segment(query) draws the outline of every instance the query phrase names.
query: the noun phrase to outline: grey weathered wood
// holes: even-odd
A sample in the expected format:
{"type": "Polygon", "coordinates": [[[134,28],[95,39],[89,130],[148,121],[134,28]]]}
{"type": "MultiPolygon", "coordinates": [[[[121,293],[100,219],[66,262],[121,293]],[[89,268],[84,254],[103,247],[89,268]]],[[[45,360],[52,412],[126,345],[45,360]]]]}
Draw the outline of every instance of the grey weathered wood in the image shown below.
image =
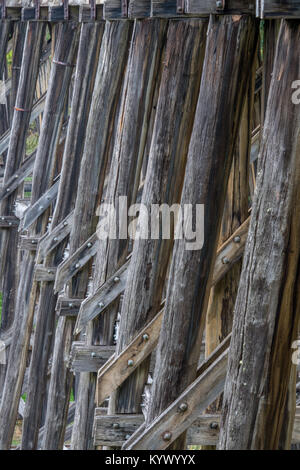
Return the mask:
{"type": "Polygon", "coordinates": [[[80,306],[82,302],[82,299],[73,299],[64,297],[60,296],[62,297],[58,297],[56,308],[56,311],[58,315],[64,316],[73,315],[77,315],[79,311],[80,306]]]}
{"type": "MultiPolygon", "coordinates": [[[[151,204],[172,204],[179,203],[186,161],[200,84],[206,37],[207,21],[202,19],[194,20],[170,21],[168,28],[156,114],[143,193],[141,202],[149,209],[151,204]]],[[[116,352],[120,353],[143,327],[150,321],[158,311],[162,300],[163,287],[173,243],[173,233],[170,239],[163,239],[161,234],[158,239],[136,240],[134,244],[121,311],[120,330],[116,352]]],[[[116,405],[116,412],[139,412],[142,392],[148,373],[149,361],[142,365],[117,392],[116,405]]]]}
{"type": "Polygon", "coordinates": [[[300,179],[299,138],[300,108],[289,99],[285,99],[285,90],[291,91],[291,84],[300,73],[300,63],[299,56],[293,45],[300,42],[300,29],[299,22],[283,20],[279,34],[262,141],[256,193],[253,204],[252,216],[245,253],[242,274],[236,304],[228,373],[224,395],[224,406],[223,425],[220,441],[220,449],[279,449],[283,420],[290,420],[294,417],[286,414],[286,402],[289,386],[292,363],[292,343],[297,337],[300,313],[299,290],[299,271],[300,249],[298,233],[300,229],[299,185],[300,179]],[[278,116],[278,106],[282,110],[278,116]]]}
{"type": "Polygon", "coordinates": [[[27,229],[44,213],[53,202],[57,196],[59,184],[59,178],[36,202],[27,209],[20,223],[19,227],[19,231],[23,231],[27,229]]]}
{"type": "MultiPolygon", "coordinates": [[[[102,195],[106,167],[110,152],[110,146],[114,125],[115,113],[128,53],[128,41],[130,40],[131,26],[129,22],[121,23],[106,23],[102,41],[89,118],[87,126],[85,144],[78,187],[78,196],[76,200],[73,225],[70,237],[70,255],[74,254],[77,249],[95,232],[96,224],[96,210],[102,195]],[[90,191],[85,191],[88,186],[90,191]]],[[[47,428],[42,447],[47,449],[60,448],[63,442],[64,422],[64,413],[68,406],[72,375],[64,360],[65,355],[69,353],[72,339],[74,320],[66,317],[60,317],[58,322],[54,348],[55,363],[53,362],[50,384],[46,418],[47,428]]],[[[78,273],[74,279],[69,293],[71,297],[85,298],[89,272],[89,266],[78,273]]]]}
{"type": "Polygon", "coordinates": [[[40,262],[64,240],[70,233],[73,220],[73,211],[71,211],[59,224],[55,226],[40,239],[38,247],[37,261],[40,262]]]}
{"type": "Polygon", "coordinates": [[[36,251],[38,246],[39,238],[35,237],[31,237],[21,236],[19,246],[20,249],[23,250],[36,251]]]}
{"type": "Polygon", "coordinates": [[[56,268],[52,267],[48,267],[41,265],[36,264],[34,271],[34,280],[38,282],[43,282],[54,281],[56,273],[56,268]]]}
{"type": "Polygon", "coordinates": [[[113,276],[106,280],[106,282],[97,289],[93,294],[83,301],[80,307],[79,315],[75,327],[75,333],[78,334],[88,322],[92,320],[101,313],[117,299],[125,289],[127,277],[127,273],[130,262],[130,259],[125,262],[123,266],[114,273],[113,276]]]}
{"type": "MultiPolygon", "coordinates": [[[[186,250],[186,239],[175,240],[168,282],[165,311],[160,339],[157,349],[157,358],[153,383],[153,391],[147,418],[147,425],[159,414],[194,380],[201,346],[207,306],[227,185],[244,97],[248,87],[249,69],[252,65],[255,54],[257,41],[257,30],[254,20],[249,16],[211,17],[208,32],[203,73],[193,131],[190,144],[182,196],[181,204],[195,204],[200,202],[205,205],[204,244],[201,250],[186,250]],[[224,111],[227,117],[224,121],[224,111]]],[[[185,448],[184,436],[175,444],[175,448],[185,448]]]]}
{"type": "Polygon", "coordinates": [[[21,166],[6,182],[0,189],[0,201],[6,198],[12,194],[25,179],[29,175],[33,172],[32,171],[36,154],[36,150],[27,158],[21,166]]]}
{"type": "Polygon", "coordinates": [[[214,363],[207,368],[205,372],[198,377],[188,388],[171,403],[169,407],[158,416],[135,440],[134,434],[128,443],[123,446],[123,448],[133,450],[145,450],[152,449],[161,450],[165,449],[174,441],[196,420],[200,413],[203,413],[207,406],[215,400],[222,390],[224,386],[228,353],[228,348],[218,357],[214,363]],[[179,408],[182,403],[187,404],[187,408],[183,413],[179,408]],[[163,437],[165,432],[170,432],[170,439],[166,440],[163,437]]]}
{"type": "Polygon", "coordinates": [[[70,279],[76,275],[79,271],[83,269],[90,260],[94,257],[97,252],[99,245],[99,241],[98,237],[96,233],[95,233],[85,241],[75,252],[59,265],[57,272],[57,276],[55,280],[54,288],[55,292],[59,292],[70,279]]]}
{"type": "Polygon", "coordinates": [[[299,0],[265,0],[261,2],[260,11],[260,18],[280,18],[284,17],[289,18],[300,18],[300,4],[299,0]]]}
{"type": "Polygon", "coordinates": [[[71,370],[76,373],[85,372],[97,372],[111,357],[115,351],[115,346],[102,346],[86,345],[83,343],[78,342],[73,342],[71,352],[71,370]]]}

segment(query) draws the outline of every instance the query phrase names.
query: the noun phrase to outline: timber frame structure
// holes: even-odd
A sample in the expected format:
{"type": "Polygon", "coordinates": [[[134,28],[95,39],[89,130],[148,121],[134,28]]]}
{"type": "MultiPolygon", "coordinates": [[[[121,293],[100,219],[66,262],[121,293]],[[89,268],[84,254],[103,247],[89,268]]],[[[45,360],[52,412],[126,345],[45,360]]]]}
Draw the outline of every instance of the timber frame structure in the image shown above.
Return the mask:
{"type": "MultiPolygon", "coordinates": [[[[73,449],[176,450],[194,446],[224,449],[289,449],[300,445],[299,321],[300,317],[300,39],[300,1],[249,0],[107,0],[103,4],[96,1],[0,0],[0,290],[3,296],[0,329],[0,450],[12,449],[16,422],[22,422],[22,436],[18,449],[73,449]],[[153,205],[204,205],[204,240],[201,249],[187,250],[188,239],[117,236],[103,239],[98,234],[109,204],[122,211],[120,200],[126,196],[128,207],[140,203],[150,210],[153,205]]],[[[142,211],[132,233],[138,234],[142,211]]]]}

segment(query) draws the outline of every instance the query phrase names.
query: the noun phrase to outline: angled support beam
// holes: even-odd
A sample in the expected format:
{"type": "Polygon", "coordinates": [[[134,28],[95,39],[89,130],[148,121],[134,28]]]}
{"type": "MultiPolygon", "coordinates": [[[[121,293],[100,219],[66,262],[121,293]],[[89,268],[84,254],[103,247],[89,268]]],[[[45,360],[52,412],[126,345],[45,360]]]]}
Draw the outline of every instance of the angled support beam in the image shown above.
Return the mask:
{"type": "Polygon", "coordinates": [[[161,450],[165,449],[185,431],[197,418],[218,396],[222,392],[225,381],[228,352],[228,347],[203,373],[163,412],[146,428],[137,431],[137,439],[134,434],[124,446],[125,449],[136,450],[145,450],[152,449],[161,450]]]}
{"type": "Polygon", "coordinates": [[[120,269],[116,271],[114,275],[107,280],[100,288],[98,288],[94,294],[83,301],[81,305],[77,322],[75,328],[76,335],[80,332],[88,322],[92,320],[101,313],[119,297],[124,292],[126,284],[128,267],[130,262],[129,258],[120,269]]]}
{"type": "Polygon", "coordinates": [[[56,307],[56,311],[59,316],[75,316],[78,314],[82,300],[77,298],[73,299],[64,297],[59,297],[57,303],[56,307]]]}
{"type": "Polygon", "coordinates": [[[98,406],[122,384],[143,361],[149,356],[156,346],[158,341],[160,332],[163,315],[163,308],[146,327],[142,329],[140,333],[136,337],[117,357],[113,357],[98,371],[98,382],[96,395],[96,399],[98,406]]]}
{"type": "Polygon", "coordinates": [[[32,206],[27,209],[21,222],[19,227],[19,231],[23,231],[27,229],[39,218],[52,203],[55,199],[57,195],[59,186],[59,180],[57,180],[32,206]]]}
{"type": "Polygon", "coordinates": [[[72,211],[67,217],[48,233],[45,234],[40,240],[38,248],[37,262],[41,262],[47,255],[63,241],[70,233],[73,219],[73,215],[74,211],[72,211]]]}
{"type": "Polygon", "coordinates": [[[25,178],[32,173],[35,158],[36,154],[36,151],[29,156],[23,164],[8,180],[1,188],[0,193],[0,201],[6,198],[12,194],[25,179],[25,178]]]}
{"type": "Polygon", "coordinates": [[[66,282],[70,279],[86,265],[93,256],[97,253],[99,242],[99,240],[95,232],[86,242],[82,244],[78,250],[77,249],[75,253],[62,263],[60,265],[57,270],[57,275],[55,281],[54,289],[56,293],[60,291],[64,286],[66,282]]]}

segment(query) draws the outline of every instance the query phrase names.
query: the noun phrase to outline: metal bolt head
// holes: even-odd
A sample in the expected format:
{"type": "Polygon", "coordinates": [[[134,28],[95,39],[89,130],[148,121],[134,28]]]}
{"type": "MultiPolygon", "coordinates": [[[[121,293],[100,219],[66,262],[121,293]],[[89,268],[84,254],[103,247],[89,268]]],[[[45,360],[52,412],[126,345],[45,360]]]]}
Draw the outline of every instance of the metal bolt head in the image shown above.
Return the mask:
{"type": "Polygon", "coordinates": [[[69,303],[68,305],[70,309],[71,308],[73,307],[73,303],[69,303]]]}
{"type": "Polygon", "coordinates": [[[19,177],[16,173],[15,178],[16,179],[19,177]]]}
{"type": "Polygon", "coordinates": [[[225,258],[222,258],[222,263],[225,264],[229,264],[230,262],[228,258],[227,257],[223,257],[225,258]]]}
{"type": "Polygon", "coordinates": [[[128,440],[131,436],[128,434],[125,436],[125,440],[128,440]]]}
{"type": "Polygon", "coordinates": [[[222,9],[223,7],[223,2],[221,0],[217,0],[216,3],[216,8],[218,9],[222,9]]]}
{"type": "Polygon", "coordinates": [[[146,332],[143,336],[143,340],[146,341],[150,340],[149,339],[149,336],[146,332]]]}
{"type": "Polygon", "coordinates": [[[113,423],[113,429],[119,429],[120,427],[119,423],[113,423]]]}
{"type": "Polygon", "coordinates": [[[184,402],[179,405],[179,409],[182,413],[183,412],[187,411],[188,407],[188,404],[185,402],[184,402]]]}
{"type": "Polygon", "coordinates": [[[31,242],[32,245],[36,244],[36,242],[37,241],[33,240],[31,242]]]}
{"type": "Polygon", "coordinates": [[[163,440],[168,441],[170,441],[172,437],[172,433],[169,431],[165,431],[167,432],[164,432],[162,436],[163,438],[163,440]]]}
{"type": "Polygon", "coordinates": [[[79,262],[78,264],[77,262],[75,265],[75,268],[79,268],[80,266],[79,262]]]}
{"type": "Polygon", "coordinates": [[[87,245],[88,248],[91,248],[92,247],[92,243],[90,241],[87,245]]]}
{"type": "Polygon", "coordinates": [[[99,302],[98,305],[101,309],[102,308],[104,307],[104,303],[103,302],[99,302]]]}
{"type": "Polygon", "coordinates": [[[12,226],[12,222],[8,222],[10,223],[7,225],[12,226]]]}
{"type": "Polygon", "coordinates": [[[63,225],[65,227],[69,224],[66,222],[64,222],[63,225]]]}
{"type": "Polygon", "coordinates": [[[54,242],[58,241],[58,238],[56,237],[55,236],[53,240],[55,241],[54,242]]]}
{"type": "Polygon", "coordinates": [[[134,365],[134,361],[130,359],[129,361],[128,359],[128,363],[127,363],[129,367],[132,367],[134,365]]]}
{"type": "Polygon", "coordinates": [[[51,270],[46,271],[49,273],[47,274],[51,274],[51,270]]]}
{"type": "Polygon", "coordinates": [[[96,353],[94,352],[92,352],[91,355],[91,357],[96,357],[96,353]]]}
{"type": "Polygon", "coordinates": [[[10,190],[10,188],[7,188],[6,191],[9,192],[10,190]]]}
{"type": "Polygon", "coordinates": [[[43,210],[45,208],[42,206],[43,205],[39,206],[39,210],[43,210]]]}
{"type": "Polygon", "coordinates": [[[117,275],[114,279],[114,282],[117,283],[121,280],[120,279],[117,275]]]}
{"type": "Polygon", "coordinates": [[[210,428],[215,430],[219,428],[219,426],[217,422],[211,422],[210,424],[210,428]]]}
{"type": "Polygon", "coordinates": [[[235,244],[236,243],[240,243],[241,239],[240,236],[235,236],[234,239],[235,244]]]}

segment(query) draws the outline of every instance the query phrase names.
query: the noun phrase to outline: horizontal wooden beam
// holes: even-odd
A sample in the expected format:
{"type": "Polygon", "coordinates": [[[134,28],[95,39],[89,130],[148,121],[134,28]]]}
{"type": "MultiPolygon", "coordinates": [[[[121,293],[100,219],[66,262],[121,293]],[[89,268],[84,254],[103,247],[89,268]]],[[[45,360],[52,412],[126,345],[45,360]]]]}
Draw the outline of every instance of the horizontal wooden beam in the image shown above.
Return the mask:
{"type": "MultiPolygon", "coordinates": [[[[127,414],[103,416],[103,409],[96,408],[95,412],[94,427],[94,446],[100,446],[121,447],[136,431],[144,422],[144,416],[136,414],[132,415],[127,414]]],[[[203,414],[198,417],[188,429],[187,434],[187,445],[212,445],[216,446],[218,442],[220,426],[220,414],[203,414]]],[[[300,407],[297,407],[295,417],[293,435],[293,443],[300,443],[300,407]]]]}
{"type": "Polygon", "coordinates": [[[35,237],[29,237],[21,236],[20,239],[19,247],[21,250],[36,251],[37,249],[39,238],[35,237]]]}
{"type": "Polygon", "coordinates": [[[300,0],[291,0],[287,1],[279,0],[266,0],[258,2],[257,15],[261,18],[300,18],[300,0]]]}
{"type": "Polygon", "coordinates": [[[82,302],[82,299],[77,299],[79,298],[73,299],[60,296],[57,301],[56,310],[57,314],[61,316],[74,316],[78,314],[80,306],[82,302]]]}
{"type": "Polygon", "coordinates": [[[34,7],[24,7],[18,4],[14,5],[11,4],[5,8],[5,14],[1,4],[0,9],[0,20],[19,21],[43,21],[52,22],[65,21],[69,20],[74,22],[79,21],[99,21],[103,20],[103,5],[101,4],[96,5],[95,16],[92,15],[82,14],[82,9],[86,10],[90,12],[89,6],[85,5],[69,5],[67,19],[64,15],[64,10],[62,5],[44,5],[40,6],[38,18],[36,15],[36,11],[34,7]]]}
{"type": "Polygon", "coordinates": [[[71,352],[71,362],[70,366],[72,370],[76,373],[85,372],[97,372],[111,357],[115,351],[115,346],[95,346],[93,345],[89,346],[81,342],[73,342],[71,352]]]}
{"type": "Polygon", "coordinates": [[[72,211],[65,219],[48,233],[45,234],[40,240],[38,248],[38,252],[37,259],[39,263],[60,243],[69,235],[72,226],[73,218],[74,211],[72,211]]]}
{"type": "Polygon", "coordinates": [[[6,216],[0,215],[0,229],[5,228],[10,228],[19,226],[19,219],[15,216],[6,216]]]}
{"type": "Polygon", "coordinates": [[[34,276],[34,280],[40,282],[47,282],[54,281],[56,273],[56,268],[54,267],[46,267],[42,265],[36,265],[35,267],[34,276]]]}

